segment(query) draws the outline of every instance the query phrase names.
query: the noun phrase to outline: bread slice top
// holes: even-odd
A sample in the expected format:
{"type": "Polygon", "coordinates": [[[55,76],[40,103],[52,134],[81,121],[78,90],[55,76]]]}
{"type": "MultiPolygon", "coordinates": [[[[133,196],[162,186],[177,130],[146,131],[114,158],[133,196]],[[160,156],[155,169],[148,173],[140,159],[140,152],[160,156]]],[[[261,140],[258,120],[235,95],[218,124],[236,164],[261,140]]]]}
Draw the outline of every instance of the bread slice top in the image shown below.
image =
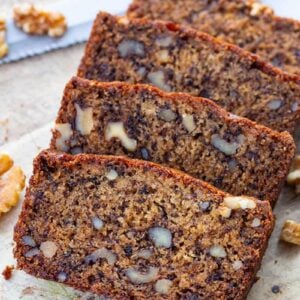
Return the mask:
{"type": "Polygon", "coordinates": [[[207,34],[169,22],[118,18],[105,13],[100,13],[97,17],[80,66],[78,72],[80,77],[102,81],[123,81],[131,83],[148,83],[156,86],[166,91],[185,92],[193,95],[209,98],[236,115],[243,116],[274,129],[281,131],[287,130],[293,132],[296,123],[300,115],[299,101],[300,97],[300,77],[285,73],[273,67],[254,55],[231,44],[224,43],[207,34]]]}
{"type": "Polygon", "coordinates": [[[234,195],[240,195],[244,194],[264,200],[268,200],[274,205],[280,192],[294,155],[295,147],[292,137],[286,132],[280,133],[259,125],[247,119],[238,117],[227,112],[211,101],[181,93],[165,93],[156,88],[145,85],[132,85],[125,83],[101,83],[74,77],[67,85],[57,119],[51,144],[52,149],[74,153],[82,152],[86,153],[120,155],[152,161],[184,171],[197,178],[205,180],[213,185],[234,195]]]}
{"type": "Polygon", "coordinates": [[[251,1],[237,0],[233,1],[221,0],[208,1],[204,0],[163,0],[165,1],[153,0],[146,1],[138,0],[134,0],[128,10],[127,15],[132,18],[142,18],[157,19],[176,22],[190,26],[198,30],[203,31],[230,43],[236,44],[245,49],[258,55],[275,66],[287,72],[300,75],[300,54],[299,50],[300,30],[300,22],[292,19],[276,16],[274,12],[271,8],[257,1],[249,0],[251,1]]]}

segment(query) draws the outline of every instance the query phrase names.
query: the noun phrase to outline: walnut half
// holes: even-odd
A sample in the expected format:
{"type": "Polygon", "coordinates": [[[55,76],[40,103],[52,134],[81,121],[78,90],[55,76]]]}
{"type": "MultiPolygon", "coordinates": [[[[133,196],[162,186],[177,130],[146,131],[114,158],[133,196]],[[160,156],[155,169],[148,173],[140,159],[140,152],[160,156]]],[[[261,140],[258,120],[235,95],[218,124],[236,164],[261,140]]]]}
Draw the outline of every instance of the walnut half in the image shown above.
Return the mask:
{"type": "Polygon", "coordinates": [[[26,33],[34,35],[48,35],[52,37],[59,37],[63,35],[67,29],[67,25],[65,17],[60,13],[53,12],[47,11],[31,4],[24,3],[15,6],[13,12],[13,16],[15,24],[22,30],[26,33]]]}
{"type": "Polygon", "coordinates": [[[6,23],[5,19],[4,19],[0,17],[0,58],[4,57],[8,52],[8,46],[6,42],[6,23]]]}
{"type": "Polygon", "coordinates": [[[11,208],[17,204],[20,196],[20,194],[23,189],[25,185],[25,177],[23,172],[21,168],[16,166],[12,166],[13,163],[10,157],[6,155],[0,154],[0,168],[4,174],[0,179],[0,214],[8,212],[11,208]]]}
{"type": "Polygon", "coordinates": [[[295,222],[295,221],[290,220],[286,220],[283,226],[281,233],[281,240],[288,242],[293,244],[300,245],[300,224],[295,222]]]}

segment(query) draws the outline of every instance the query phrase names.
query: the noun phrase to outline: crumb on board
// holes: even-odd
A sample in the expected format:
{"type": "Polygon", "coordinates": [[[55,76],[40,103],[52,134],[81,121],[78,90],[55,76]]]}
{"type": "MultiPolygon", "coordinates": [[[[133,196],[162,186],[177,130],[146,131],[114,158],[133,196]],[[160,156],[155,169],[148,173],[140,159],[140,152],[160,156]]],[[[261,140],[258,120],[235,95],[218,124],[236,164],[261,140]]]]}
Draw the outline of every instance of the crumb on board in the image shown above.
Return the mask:
{"type": "Polygon", "coordinates": [[[12,272],[14,268],[14,266],[10,265],[12,266],[6,266],[6,267],[2,273],[3,276],[5,280],[10,280],[12,276],[12,272]]]}
{"type": "Polygon", "coordinates": [[[279,285],[273,285],[271,289],[272,293],[277,294],[281,292],[280,287],[279,285]]]}

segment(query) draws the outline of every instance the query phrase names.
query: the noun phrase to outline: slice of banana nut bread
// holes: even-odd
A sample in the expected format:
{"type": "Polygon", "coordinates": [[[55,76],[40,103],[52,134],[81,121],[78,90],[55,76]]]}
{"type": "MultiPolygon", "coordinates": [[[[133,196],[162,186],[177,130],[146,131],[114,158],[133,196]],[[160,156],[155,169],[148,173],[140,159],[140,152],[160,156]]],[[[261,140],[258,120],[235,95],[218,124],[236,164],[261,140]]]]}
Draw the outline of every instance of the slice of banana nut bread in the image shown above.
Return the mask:
{"type": "Polygon", "coordinates": [[[294,154],[295,147],[292,137],[287,132],[279,133],[245,119],[231,115],[207,99],[197,98],[181,93],[168,94],[147,85],[132,85],[124,83],[101,83],[74,77],[67,85],[57,119],[50,148],[75,154],[79,152],[100,154],[126,155],[132,158],[139,158],[163,164],[186,172],[234,195],[240,195],[244,194],[264,200],[269,200],[273,205],[277,199],[294,154]]]}
{"type": "Polygon", "coordinates": [[[232,113],[243,116],[280,131],[286,130],[293,131],[295,124],[300,116],[299,104],[300,100],[300,77],[289,75],[268,65],[255,56],[233,45],[223,43],[206,34],[171,23],[155,21],[137,20],[130,20],[114,17],[105,13],[100,13],[96,20],[78,73],[80,77],[102,81],[126,81],[132,83],[149,83],[167,91],[187,92],[193,95],[212,99],[232,113]]]}
{"type": "Polygon", "coordinates": [[[257,54],[274,65],[283,69],[288,72],[293,73],[300,74],[300,22],[291,19],[276,17],[272,9],[256,1],[234,0],[236,1],[220,0],[215,0],[211,1],[203,0],[151,0],[147,1],[139,0],[134,0],[128,11],[128,16],[133,17],[144,17],[172,21],[185,24],[193,27],[198,30],[206,32],[223,40],[237,45],[257,54]]]}
{"type": "Polygon", "coordinates": [[[42,278],[61,282],[79,289],[93,292],[114,299],[244,299],[255,278],[273,226],[273,217],[269,203],[246,197],[233,197],[183,173],[148,162],[127,159],[123,157],[101,156],[82,154],[74,156],[52,152],[44,152],[35,160],[34,171],[19,220],[15,228],[14,239],[16,243],[15,254],[20,268],[32,275],[42,278]]]}

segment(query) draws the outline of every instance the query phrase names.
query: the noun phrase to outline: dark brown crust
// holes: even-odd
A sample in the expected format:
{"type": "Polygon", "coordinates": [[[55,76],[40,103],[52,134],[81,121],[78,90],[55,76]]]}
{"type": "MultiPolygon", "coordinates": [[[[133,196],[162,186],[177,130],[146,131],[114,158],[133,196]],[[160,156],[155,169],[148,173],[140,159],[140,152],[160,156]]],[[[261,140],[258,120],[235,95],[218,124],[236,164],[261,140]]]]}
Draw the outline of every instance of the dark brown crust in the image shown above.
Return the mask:
{"type": "MultiPolygon", "coordinates": [[[[296,28],[298,30],[300,30],[300,21],[296,19],[285,17],[278,16],[276,15],[272,15],[273,20],[277,21],[276,22],[292,24],[292,26],[296,28]]],[[[128,17],[138,18],[134,16],[134,12],[139,9],[140,5],[138,2],[139,0],[138,1],[131,3],[127,11],[128,17]]],[[[252,2],[256,3],[258,1],[254,0],[254,1],[252,0],[252,2]]],[[[142,19],[147,17],[142,17],[144,18],[139,18],[142,19]]],[[[228,0],[224,0],[222,1],[226,1],[228,0]]]]}
{"type": "MultiPolygon", "coordinates": [[[[83,154],[75,156],[54,152],[46,149],[45,151],[41,152],[34,162],[34,166],[33,175],[30,180],[30,184],[26,191],[26,194],[21,213],[18,222],[15,227],[14,234],[14,240],[17,244],[17,246],[14,250],[14,254],[18,262],[18,268],[23,270],[32,275],[36,276],[35,267],[32,267],[22,260],[21,261],[20,250],[23,246],[21,241],[26,225],[24,222],[27,218],[29,211],[31,210],[30,203],[32,195],[31,193],[31,189],[39,184],[42,178],[41,162],[45,160],[49,161],[49,165],[56,165],[57,163],[61,166],[72,169],[77,163],[83,164],[86,163],[91,163],[96,165],[102,162],[108,163],[111,162],[119,162],[131,168],[137,168],[156,173],[166,178],[172,177],[179,181],[183,182],[185,185],[196,184],[206,191],[223,197],[228,195],[228,194],[218,190],[206,183],[189,176],[179,171],[163,167],[157,164],[143,161],[126,159],[125,157],[91,155],[83,154]]],[[[260,266],[262,258],[268,243],[268,240],[272,232],[274,225],[274,219],[270,205],[267,201],[260,201],[253,198],[258,207],[262,207],[265,212],[268,212],[263,216],[268,220],[264,230],[264,237],[260,249],[258,250],[259,261],[256,265],[247,266],[254,272],[243,280],[247,285],[239,288],[241,292],[237,299],[245,299],[253,283],[255,282],[256,274],[260,266]]],[[[68,282],[68,285],[81,290],[92,291],[87,287],[83,287],[78,281],[68,282]]],[[[46,279],[55,280],[45,272],[40,277],[46,279]]],[[[123,299],[114,294],[115,298],[113,299],[123,299]]],[[[104,290],[99,293],[104,293],[107,291],[104,290]]],[[[164,297],[156,299],[165,299],[164,297]]]]}
{"type": "MultiPolygon", "coordinates": [[[[230,114],[224,109],[218,105],[213,101],[209,99],[201,97],[196,97],[186,93],[171,92],[167,93],[153,86],[145,84],[131,84],[124,82],[101,82],[94,80],[90,80],[82,78],[75,76],[74,75],[67,84],[65,88],[63,97],[61,103],[62,109],[66,105],[69,100],[68,97],[68,90],[78,87],[86,87],[95,86],[101,88],[106,88],[115,87],[123,89],[128,91],[132,89],[141,90],[146,90],[161,97],[167,98],[171,101],[180,101],[188,104],[193,107],[197,107],[200,103],[204,103],[206,106],[210,106],[214,113],[218,114],[220,116],[227,122],[237,123],[251,127],[255,127],[258,131],[262,131],[266,134],[286,142],[288,146],[291,146],[295,151],[295,145],[294,140],[289,132],[279,132],[271,129],[263,125],[258,124],[255,122],[246,118],[240,117],[234,119],[230,118],[230,114]]],[[[56,121],[61,120],[60,116],[63,114],[58,114],[56,121]]],[[[62,113],[64,110],[60,109],[59,113],[62,113]]]]}
{"type": "MultiPolygon", "coordinates": [[[[221,118],[225,123],[232,124],[238,124],[246,128],[251,128],[258,132],[266,134],[269,138],[286,145],[286,151],[288,154],[284,161],[282,159],[282,172],[279,174],[273,174],[278,178],[276,188],[274,185],[273,194],[265,197],[270,200],[271,205],[274,206],[278,198],[290,167],[291,162],[294,156],[296,147],[292,136],[287,132],[278,132],[270,129],[262,125],[260,125],[246,118],[240,118],[232,119],[228,112],[210,100],[204,98],[196,97],[183,93],[166,93],[157,88],[143,84],[130,85],[132,84],[117,82],[100,82],[87,80],[77,77],[73,77],[66,86],[58,115],[56,119],[56,123],[65,123],[66,113],[68,105],[71,100],[69,94],[71,90],[77,87],[87,88],[93,86],[100,88],[105,88],[116,87],[128,92],[133,89],[138,90],[145,90],[171,101],[185,103],[195,108],[199,107],[204,104],[204,105],[209,107],[213,114],[215,114],[221,118]]],[[[58,135],[58,131],[53,131],[53,134],[50,146],[51,149],[56,150],[55,142],[58,135]]]]}
{"type": "MultiPolygon", "coordinates": [[[[177,31],[185,34],[186,36],[194,38],[198,38],[202,40],[207,41],[214,45],[216,49],[219,47],[233,52],[237,54],[243,58],[251,61],[256,68],[267,74],[278,78],[279,81],[294,82],[300,85],[300,76],[291,74],[284,72],[280,69],[275,67],[261,59],[260,57],[245,50],[235,45],[221,41],[221,40],[203,32],[200,32],[188,27],[184,26],[171,22],[160,21],[160,20],[151,21],[144,19],[131,19],[130,22],[139,25],[144,25],[149,24],[150,21],[153,26],[160,28],[167,28],[172,31],[177,31]]],[[[86,68],[85,59],[91,56],[95,42],[94,39],[97,37],[92,33],[95,33],[99,25],[100,19],[104,17],[109,17],[110,15],[106,13],[100,12],[95,20],[91,34],[91,38],[88,42],[86,47],[85,54],[79,67],[77,75],[80,77],[84,77],[85,72],[86,68]]],[[[300,117],[300,108],[299,110],[299,119],[300,117]]]]}

